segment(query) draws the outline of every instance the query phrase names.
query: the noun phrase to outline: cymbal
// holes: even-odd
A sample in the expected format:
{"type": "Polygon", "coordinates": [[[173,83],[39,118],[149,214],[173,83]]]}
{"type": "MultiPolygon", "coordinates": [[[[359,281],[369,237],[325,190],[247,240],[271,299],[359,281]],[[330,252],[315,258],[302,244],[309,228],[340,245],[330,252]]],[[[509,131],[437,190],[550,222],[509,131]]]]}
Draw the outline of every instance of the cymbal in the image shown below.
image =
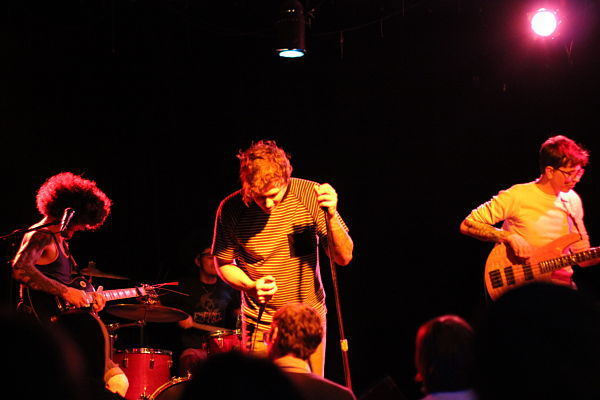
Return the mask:
{"type": "Polygon", "coordinates": [[[80,273],[87,276],[106,278],[115,279],[127,280],[129,278],[104,272],[92,267],[88,266],[80,270],[80,273]]]}
{"type": "Polygon", "coordinates": [[[187,318],[188,314],[181,310],[175,308],[152,304],[117,304],[105,308],[105,311],[112,315],[122,318],[131,320],[151,322],[175,322],[183,320],[187,318]]]}

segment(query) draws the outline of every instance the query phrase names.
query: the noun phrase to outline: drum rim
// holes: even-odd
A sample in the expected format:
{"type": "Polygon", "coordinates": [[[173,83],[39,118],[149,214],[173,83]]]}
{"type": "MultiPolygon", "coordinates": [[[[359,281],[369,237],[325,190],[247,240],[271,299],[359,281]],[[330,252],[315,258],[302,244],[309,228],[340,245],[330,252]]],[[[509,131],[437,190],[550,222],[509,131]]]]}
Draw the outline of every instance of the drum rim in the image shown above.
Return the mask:
{"type": "Polygon", "coordinates": [[[162,354],[171,356],[173,352],[169,350],[140,347],[141,348],[128,348],[121,350],[116,350],[117,353],[132,354],[162,354]]]}
{"type": "Polygon", "coordinates": [[[191,380],[191,376],[187,376],[189,377],[174,377],[157,388],[148,399],[149,400],[155,400],[157,396],[163,392],[166,389],[179,383],[185,382],[191,380]]]}
{"type": "Polygon", "coordinates": [[[210,333],[209,336],[210,337],[229,336],[237,335],[241,335],[241,330],[239,329],[232,329],[228,330],[218,330],[210,333]]]}

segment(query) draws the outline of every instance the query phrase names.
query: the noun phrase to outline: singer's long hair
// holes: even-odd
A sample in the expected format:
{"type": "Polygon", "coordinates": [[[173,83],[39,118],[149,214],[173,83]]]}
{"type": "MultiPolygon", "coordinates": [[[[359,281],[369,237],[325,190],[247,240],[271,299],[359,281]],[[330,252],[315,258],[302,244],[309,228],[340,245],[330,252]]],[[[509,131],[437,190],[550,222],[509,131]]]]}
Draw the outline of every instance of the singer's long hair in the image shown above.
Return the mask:
{"type": "Polygon", "coordinates": [[[61,218],[66,208],[72,208],[75,212],[72,222],[72,224],[85,225],[87,229],[91,230],[99,228],[104,222],[110,213],[112,202],[105,193],[98,188],[95,181],[83,178],[70,172],[62,172],[47,179],[37,192],[36,201],[37,208],[40,213],[45,216],[57,220],[61,218]]]}
{"type": "Polygon", "coordinates": [[[241,192],[244,203],[247,205],[251,202],[253,193],[259,193],[267,189],[271,186],[284,186],[289,182],[292,171],[292,167],[289,160],[289,156],[284,150],[277,146],[275,141],[267,140],[263,140],[253,143],[247,150],[238,152],[238,157],[240,161],[240,179],[242,184],[242,188],[241,192]]]}

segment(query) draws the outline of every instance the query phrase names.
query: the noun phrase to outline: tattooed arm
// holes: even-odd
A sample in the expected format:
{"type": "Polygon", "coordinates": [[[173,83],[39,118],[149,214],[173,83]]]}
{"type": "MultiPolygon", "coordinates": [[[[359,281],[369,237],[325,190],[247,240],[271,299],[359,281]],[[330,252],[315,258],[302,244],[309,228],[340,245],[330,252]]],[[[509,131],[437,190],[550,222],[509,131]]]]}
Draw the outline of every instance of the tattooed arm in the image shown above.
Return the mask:
{"type": "Polygon", "coordinates": [[[479,240],[493,242],[499,242],[508,244],[517,256],[523,258],[527,258],[531,256],[531,247],[527,241],[520,235],[503,230],[482,222],[478,222],[468,217],[460,224],[460,233],[473,237],[479,240]]]}
{"type": "Polygon", "coordinates": [[[501,229],[499,229],[491,225],[468,218],[467,218],[460,224],[460,232],[465,235],[473,237],[479,240],[493,242],[501,242],[506,240],[506,238],[510,233],[501,229]]]}
{"type": "Polygon", "coordinates": [[[42,274],[35,266],[42,255],[53,243],[51,234],[35,231],[25,237],[21,246],[13,262],[13,278],[32,289],[61,297],[69,303],[77,307],[84,307],[89,305],[84,292],[67,286],[42,274]]]}
{"type": "Polygon", "coordinates": [[[67,287],[59,282],[47,277],[38,270],[35,265],[42,255],[44,251],[52,244],[52,238],[51,234],[36,231],[25,237],[21,246],[13,262],[13,277],[18,281],[33,289],[60,296],[67,290],[67,287]]]}

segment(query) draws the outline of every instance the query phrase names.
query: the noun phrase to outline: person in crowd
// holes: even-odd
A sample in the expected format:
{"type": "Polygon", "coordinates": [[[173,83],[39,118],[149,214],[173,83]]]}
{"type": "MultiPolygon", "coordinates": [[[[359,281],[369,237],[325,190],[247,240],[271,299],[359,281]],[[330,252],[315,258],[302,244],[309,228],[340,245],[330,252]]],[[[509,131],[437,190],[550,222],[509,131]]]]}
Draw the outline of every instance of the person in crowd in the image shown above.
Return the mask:
{"type": "Polygon", "coordinates": [[[310,306],[300,303],[292,303],[281,307],[275,314],[267,338],[268,355],[288,376],[303,395],[305,400],[354,400],[355,396],[351,390],[319,375],[312,373],[308,362],[309,358],[316,350],[320,344],[323,336],[323,323],[318,313],[310,306]]]}
{"type": "Polygon", "coordinates": [[[475,377],[475,388],[482,400],[498,400],[502,399],[527,400],[535,399],[554,400],[574,399],[589,400],[600,398],[600,382],[597,378],[600,373],[600,313],[597,302],[589,293],[552,283],[536,282],[507,291],[486,309],[475,328],[477,333],[475,343],[477,367],[475,377]]]}
{"type": "Polygon", "coordinates": [[[198,364],[192,372],[192,378],[186,383],[186,387],[181,390],[178,400],[217,399],[230,400],[249,399],[278,400],[284,399],[289,400],[303,400],[302,396],[284,373],[270,360],[264,357],[260,357],[253,353],[237,351],[231,351],[212,355],[202,362],[198,364]]]}
{"type": "Polygon", "coordinates": [[[417,372],[416,381],[420,383],[422,392],[426,395],[422,400],[476,400],[476,395],[473,386],[473,378],[475,370],[474,338],[475,334],[471,325],[462,318],[456,315],[443,315],[432,319],[421,325],[417,331],[415,345],[415,365],[417,372]]]}

